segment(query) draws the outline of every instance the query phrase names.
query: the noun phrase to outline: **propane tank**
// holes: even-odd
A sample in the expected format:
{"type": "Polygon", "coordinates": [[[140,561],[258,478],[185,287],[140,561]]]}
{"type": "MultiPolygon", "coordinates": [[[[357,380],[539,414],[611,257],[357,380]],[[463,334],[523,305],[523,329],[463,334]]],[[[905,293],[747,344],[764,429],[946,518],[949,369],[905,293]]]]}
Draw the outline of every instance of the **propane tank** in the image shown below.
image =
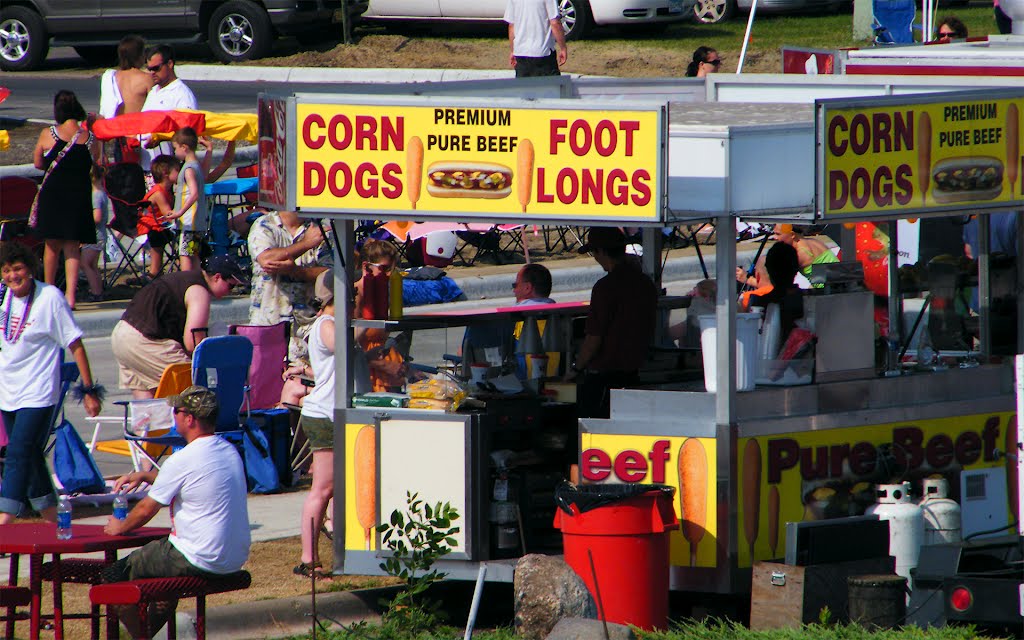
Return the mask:
{"type": "Polygon", "coordinates": [[[913,502],[909,494],[911,486],[909,482],[899,484],[877,485],[877,504],[868,508],[866,514],[876,514],[880,519],[889,521],[890,537],[890,555],[895,557],[895,570],[897,574],[906,577],[910,586],[911,581],[910,570],[916,567],[924,534],[924,521],[921,507],[913,502]]]}
{"type": "Polygon", "coordinates": [[[924,545],[948,543],[955,543],[961,541],[961,509],[957,502],[948,497],[949,489],[947,480],[943,478],[927,478],[922,481],[923,497],[919,504],[921,508],[924,522],[924,545]]]}

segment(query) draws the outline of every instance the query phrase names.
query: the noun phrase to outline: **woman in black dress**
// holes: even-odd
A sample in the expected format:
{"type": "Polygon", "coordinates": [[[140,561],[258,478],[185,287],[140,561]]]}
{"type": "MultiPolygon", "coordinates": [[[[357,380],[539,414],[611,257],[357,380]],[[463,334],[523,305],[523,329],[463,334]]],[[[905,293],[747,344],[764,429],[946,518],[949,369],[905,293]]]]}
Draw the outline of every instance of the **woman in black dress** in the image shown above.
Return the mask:
{"type": "Polygon", "coordinates": [[[30,222],[35,234],[45,241],[44,262],[44,279],[47,284],[55,284],[60,252],[64,252],[66,284],[65,297],[71,308],[75,307],[81,244],[94,244],[96,240],[95,225],[92,215],[90,171],[95,158],[94,137],[83,125],[87,118],[86,112],[73,92],[61,89],[54,97],[54,119],[57,124],[41,132],[33,153],[34,166],[47,172],[40,187],[34,221],[30,222]]]}

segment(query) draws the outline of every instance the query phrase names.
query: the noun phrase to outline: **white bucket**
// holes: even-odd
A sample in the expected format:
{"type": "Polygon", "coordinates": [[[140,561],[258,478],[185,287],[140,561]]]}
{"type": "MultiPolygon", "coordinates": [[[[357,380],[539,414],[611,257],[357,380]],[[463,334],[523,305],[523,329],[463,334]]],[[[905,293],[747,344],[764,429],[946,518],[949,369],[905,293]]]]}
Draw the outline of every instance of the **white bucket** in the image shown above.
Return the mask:
{"type": "MultiPolygon", "coordinates": [[[[737,391],[749,391],[754,389],[758,360],[758,335],[760,320],[760,313],[737,313],[736,318],[736,383],[737,391]]],[[[705,385],[707,392],[714,393],[717,389],[717,317],[713,315],[702,315],[698,318],[701,331],[701,343],[703,358],[705,385]]]]}

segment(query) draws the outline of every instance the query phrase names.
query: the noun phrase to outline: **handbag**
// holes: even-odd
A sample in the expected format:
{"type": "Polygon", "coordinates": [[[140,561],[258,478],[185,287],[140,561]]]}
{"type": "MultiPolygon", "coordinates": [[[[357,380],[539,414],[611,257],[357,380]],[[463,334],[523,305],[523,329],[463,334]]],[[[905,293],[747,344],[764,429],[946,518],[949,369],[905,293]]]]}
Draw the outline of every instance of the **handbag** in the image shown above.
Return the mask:
{"type": "Polygon", "coordinates": [[[248,487],[251,493],[260,494],[270,493],[279,490],[281,486],[278,472],[271,454],[268,441],[262,430],[255,425],[251,420],[247,420],[243,430],[243,454],[248,487]]]}
{"type": "Polygon", "coordinates": [[[67,494],[99,494],[108,492],[106,483],[87,447],[72,424],[65,417],[55,429],[54,450],[54,472],[67,494]]]}
{"type": "MultiPolygon", "coordinates": [[[[34,198],[32,203],[28,220],[28,226],[33,229],[37,228],[38,216],[39,197],[48,178],[52,173],[54,169],[64,157],[69,150],[74,146],[77,139],[78,133],[76,132],[75,138],[69,142],[59,151],[57,156],[52,163],[48,166],[34,198]]],[[[57,138],[55,127],[51,126],[50,130],[52,135],[57,138]]],[[[92,140],[92,132],[86,144],[90,144],[92,140]]]]}

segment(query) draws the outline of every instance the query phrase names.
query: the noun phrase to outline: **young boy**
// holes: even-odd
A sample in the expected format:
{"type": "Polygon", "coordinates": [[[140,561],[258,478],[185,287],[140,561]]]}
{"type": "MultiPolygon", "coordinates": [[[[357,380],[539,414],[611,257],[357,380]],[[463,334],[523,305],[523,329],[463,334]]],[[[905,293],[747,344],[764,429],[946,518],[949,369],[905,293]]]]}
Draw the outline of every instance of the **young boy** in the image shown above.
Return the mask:
{"type": "Polygon", "coordinates": [[[137,234],[146,235],[150,260],[147,276],[151,280],[159,276],[162,270],[164,253],[164,247],[174,238],[173,231],[166,226],[167,221],[173,212],[172,206],[174,185],[179,175],[179,161],[174,157],[163,153],[152,160],[151,171],[155,185],[145,194],[145,200],[149,202],[149,207],[142,212],[137,223],[137,234]]]}
{"type": "Polygon", "coordinates": [[[174,134],[172,141],[175,157],[183,163],[179,171],[175,193],[175,208],[165,219],[180,219],[179,262],[182,271],[199,270],[201,257],[200,249],[207,226],[206,199],[204,193],[204,173],[196,154],[198,139],[196,131],[190,127],[183,127],[174,134]]]}
{"type": "Polygon", "coordinates": [[[104,178],[106,171],[104,167],[94,164],[91,171],[92,189],[93,217],[96,228],[97,243],[93,244],[86,244],[81,246],[81,266],[87,278],[90,292],[87,301],[96,302],[103,299],[103,283],[98,267],[99,257],[103,250],[106,239],[106,226],[110,216],[110,203],[104,188],[104,178]]]}

